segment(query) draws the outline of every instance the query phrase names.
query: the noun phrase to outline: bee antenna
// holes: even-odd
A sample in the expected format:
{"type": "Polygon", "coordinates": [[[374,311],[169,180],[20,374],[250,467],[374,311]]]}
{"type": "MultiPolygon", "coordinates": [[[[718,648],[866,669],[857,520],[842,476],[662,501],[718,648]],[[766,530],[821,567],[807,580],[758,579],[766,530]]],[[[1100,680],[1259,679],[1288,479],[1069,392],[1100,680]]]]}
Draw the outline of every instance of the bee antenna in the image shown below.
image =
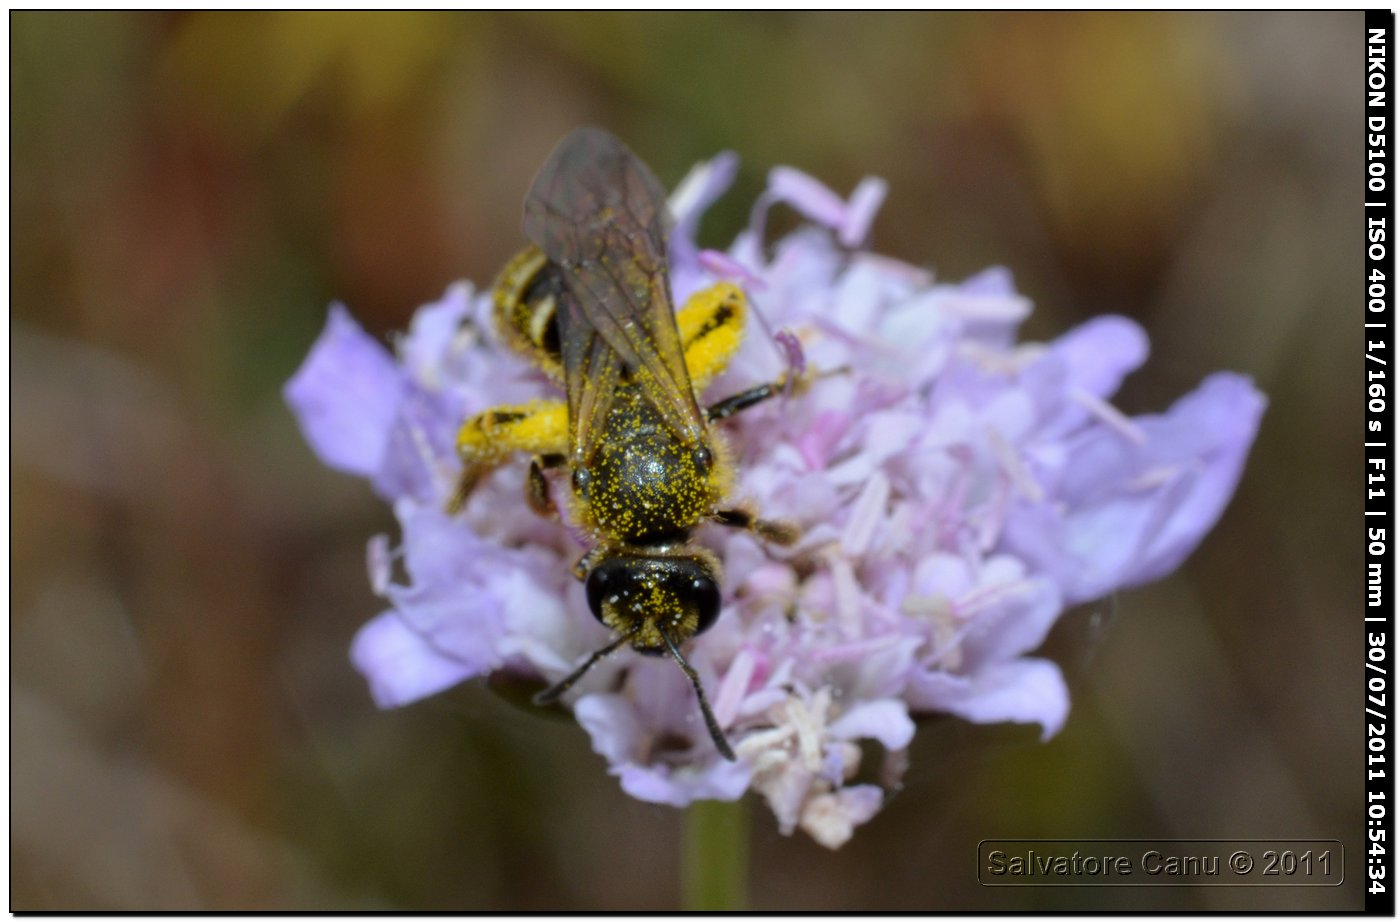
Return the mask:
{"type": "Polygon", "coordinates": [[[686,660],[668,634],[658,626],[658,631],[676,662],[691,681],[697,695],[699,705],[713,741],[722,756],[729,761],[738,761],[708,704],[704,691],[696,671],[686,660]]]}
{"type": "Polygon", "coordinates": [[[587,660],[564,679],[534,696],[532,700],[536,705],[545,706],[555,703],[585,674],[599,661],[613,652],[637,633],[635,628],[618,637],[614,640],[590,655],[587,660]]]}

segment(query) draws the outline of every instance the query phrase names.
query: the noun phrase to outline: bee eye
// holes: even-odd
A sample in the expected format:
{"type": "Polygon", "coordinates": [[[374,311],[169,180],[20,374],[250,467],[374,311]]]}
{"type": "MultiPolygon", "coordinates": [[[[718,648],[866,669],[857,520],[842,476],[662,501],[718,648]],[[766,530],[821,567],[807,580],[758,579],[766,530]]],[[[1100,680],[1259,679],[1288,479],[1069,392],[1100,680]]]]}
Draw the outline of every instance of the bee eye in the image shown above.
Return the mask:
{"type": "Polygon", "coordinates": [[[640,558],[636,557],[616,557],[600,561],[588,574],[585,581],[585,593],[590,610],[598,621],[617,630],[652,619],[676,619],[674,624],[679,625],[683,616],[693,614],[695,627],[674,636],[680,642],[711,627],[719,616],[721,605],[720,589],[709,567],[699,560],[685,557],[640,558]],[[671,598],[678,607],[653,610],[646,607],[645,601],[653,597],[654,591],[671,598]]]}
{"type": "Polygon", "coordinates": [[[713,579],[706,575],[695,577],[689,587],[690,600],[696,607],[698,622],[696,633],[702,633],[712,626],[720,612],[721,600],[719,588],[713,579]]]}
{"type": "Polygon", "coordinates": [[[585,587],[586,596],[590,610],[596,619],[603,623],[603,606],[605,598],[609,596],[617,596],[622,586],[622,581],[616,565],[619,561],[609,560],[602,563],[588,574],[585,587]]]}
{"type": "Polygon", "coordinates": [[[697,472],[703,475],[708,474],[713,464],[713,456],[711,450],[707,447],[702,445],[694,450],[692,457],[693,464],[697,472]]]}

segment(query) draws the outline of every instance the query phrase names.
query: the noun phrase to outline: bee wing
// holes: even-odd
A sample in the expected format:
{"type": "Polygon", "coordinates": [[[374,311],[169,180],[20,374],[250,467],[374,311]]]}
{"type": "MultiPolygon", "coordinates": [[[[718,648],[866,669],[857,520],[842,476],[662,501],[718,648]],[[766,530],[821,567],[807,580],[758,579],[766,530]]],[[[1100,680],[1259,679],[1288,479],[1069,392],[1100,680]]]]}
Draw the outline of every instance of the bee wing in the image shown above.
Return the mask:
{"type": "Polygon", "coordinates": [[[557,313],[575,456],[591,457],[604,434],[604,425],[621,377],[635,381],[679,438],[694,444],[704,437],[704,421],[688,374],[670,295],[666,256],[668,222],[664,191],[649,169],[616,138],[598,129],[579,129],[560,142],[536,178],[525,205],[524,233],[559,267],[567,286],[557,313]]]}
{"type": "Polygon", "coordinates": [[[569,411],[571,448],[575,458],[590,459],[606,430],[606,420],[624,367],[605,338],[593,332],[573,295],[565,294],[559,320],[561,332],[562,356],[569,411]]]}

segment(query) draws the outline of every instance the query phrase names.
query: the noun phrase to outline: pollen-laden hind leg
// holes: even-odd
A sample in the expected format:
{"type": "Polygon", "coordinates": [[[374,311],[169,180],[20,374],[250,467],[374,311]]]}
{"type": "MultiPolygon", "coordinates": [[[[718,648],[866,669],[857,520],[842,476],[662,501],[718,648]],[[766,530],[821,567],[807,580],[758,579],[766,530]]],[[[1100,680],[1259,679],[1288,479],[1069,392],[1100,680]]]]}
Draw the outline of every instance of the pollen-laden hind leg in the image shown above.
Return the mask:
{"type": "MultiPolygon", "coordinates": [[[[741,344],[747,315],[747,305],[742,291],[730,283],[718,283],[693,295],[677,315],[677,321],[688,369],[696,390],[700,391],[722,372],[741,344]]],[[[762,519],[747,508],[732,507],[712,510],[708,515],[712,520],[724,526],[749,530],[765,541],[784,546],[794,544],[801,536],[801,529],[790,521],[762,519]]],[[[705,412],[709,422],[719,421],[789,390],[788,375],[783,375],[774,381],[758,385],[709,406],[705,412]]],[[[800,388],[805,381],[800,379],[795,382],[800,388]]]]}
{"type": "MultiPolygon", "coordinates": [[[[462,508],[482,476],[517,452],[529,453],[547,459],[564,455],[567,441],[567,406],[561,401],[535,401],[527,404],[497,407],[469,418],[460,428],[457,438],[457,452],[464,466],[458,485],[447,505],[448,512],[456,514],[462,508]]],[[[538,486],[533,480],[526,485],[527,497],[535,505],[534,492],[538,486]]]]}
{"type": "Polygon", "coordinates": [[[693,294],[678,313],[676,318],[688,370],[695,390],[700,393],[724,369],[741,344],[747,316],[747,306],[742,290],[729,283],[719,283],[693,294]]]}
{"type": "MultiPolygon", "coordinates": [[[[696,391],[701,391],[723,371],[741,344],[747,313],[747,305],[742,291],[730,283],[719,283],[694,294],[676,316],[689,372],[696,391]]],[[[706,411],[707,421],[716,422],[776,396],[801,390],[809,381],[804,374],[790,383],[790,371],[772,381],[757,385],[709,406],[706,411]]]]}
{"type": "Polygon", "coordinates": [[[531,246],[516,254],[504,268],[493,290],[494,319],[497,333],[506,345],[532,362],[556,382],[562,381],[559,334],[556,314],[560,296],[566,289],[566,281],[559,267],[552,265],[538,248],[531,246]]]}

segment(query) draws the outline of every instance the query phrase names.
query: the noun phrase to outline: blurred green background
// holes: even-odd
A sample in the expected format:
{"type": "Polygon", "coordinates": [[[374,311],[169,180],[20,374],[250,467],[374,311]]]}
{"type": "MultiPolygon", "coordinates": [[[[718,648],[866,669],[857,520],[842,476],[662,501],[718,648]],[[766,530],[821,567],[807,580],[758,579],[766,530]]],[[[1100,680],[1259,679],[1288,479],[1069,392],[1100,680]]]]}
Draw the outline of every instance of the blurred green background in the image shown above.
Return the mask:
{"type": "Polygon", "coordinates": [[[765,806],[753,803],[751,900],[756,909],[1080,908],[1354,908],[1362,898],[1360,359],[1363,23],[1361,14],[121,14],[11,13],[12,362],[11,909],[665,909],[677,906],[680,813],[625,798],[577,726],[514,709],[476,682],[398,712],[378,713],[345,654],[354,630],[380,609],[364,574],[365,539],[394,523],[365,485],[318,465],[279,396],[337,298],[382,336],[458,278],[486,283],[519,244],[520,198],[554,141],[579,123],[600,123],[624,137],[670,186],[696,161],[727,147],[745,158],[738,185],[705,221],[710,245],[727,243],[773,164],[797,165],[845,193],[867,173],[890,180],[875,247],[955,280],[1002,262],[1038,307],[1025,334],[1046,339],[1099,312],[1127,313],[1149,329],[1155,353],[1117,401],[1129,413],[1160,409],[1216,368],[1252,373],[1272,401],[1241,488],[1219,527],[1176,577],[1068,615],[1048,644],[1074,691],[1067,729],[1043,746],[1032,729],[931,720],[915,740],[906,789],[839,853],[778,835],[765,806]],[[987,837],[1342,838],[1347,881],[1335,889],[983,889],[975,879],[975,843],[987,837]]]}

